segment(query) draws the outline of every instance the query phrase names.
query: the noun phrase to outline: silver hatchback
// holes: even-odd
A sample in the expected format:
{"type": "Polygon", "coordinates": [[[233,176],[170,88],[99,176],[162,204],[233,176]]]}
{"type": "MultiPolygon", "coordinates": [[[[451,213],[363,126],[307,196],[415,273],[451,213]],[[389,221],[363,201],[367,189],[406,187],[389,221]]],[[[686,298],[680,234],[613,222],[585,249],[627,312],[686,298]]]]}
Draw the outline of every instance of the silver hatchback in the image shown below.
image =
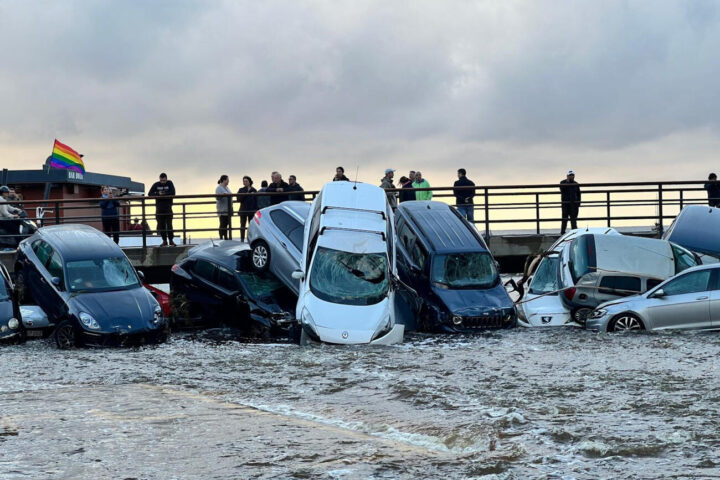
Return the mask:
{"type": "Polygon", "coordinates": [[[299,201],[286,201],[279,204],[258,210],[251,221],[248,230],[248,243],[252,251],[252,266],[260,272],[268,269],[297,295],[299,288],[299,281],[291,277],[292,272],[299,268],[303,247],[303,237],[305,221],[310,210],[310,204],[299,201]]]}
{"type": "Polygon", "coordinates": [[[662,283],[644,294],[626,298],[620,301],[612,301],[601,304],[591,313],[586,323],[586,328],[599,331],[686,329],[720,329],[720,264],[710,264],[688,269],[662,283]]]}

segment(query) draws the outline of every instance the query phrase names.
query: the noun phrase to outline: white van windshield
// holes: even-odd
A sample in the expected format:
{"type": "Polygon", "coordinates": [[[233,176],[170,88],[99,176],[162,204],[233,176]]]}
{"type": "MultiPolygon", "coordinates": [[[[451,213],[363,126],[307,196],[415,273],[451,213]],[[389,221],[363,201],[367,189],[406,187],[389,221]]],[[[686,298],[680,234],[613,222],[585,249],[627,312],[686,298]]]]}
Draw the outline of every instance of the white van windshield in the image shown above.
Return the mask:
{"type": "Polygon", "coordinates": [[[386,297],[389,287],[387,271],[387,256],[383,253],[358,254],[340,251],[319,246],[313,260],[310,278],[310,286],[312,293],[322,300],[334,303],[352,305],[370,305],[378,303],[386,297]]]}
{"type": "Polygon", "coordinates": [[[493,287],[498,282],[498,273],[493,258],[487,253],[469,253],[436,255],[432,263],[431,281],[442,287],[454,289],[481,289],[493,287]]]}
{"type": "Polygon", "coordinates": [[[555,292],[559,289],[558,284],[558,274],[559,256],[544,257],[538,266],[530,284],[530,293],[540,295],[555,292]]]}
{"type": "Polygon", "coordinates": [[[124,257],[113,257],[100,259],[69,261],[66,265],[69,289],[73,292],[91,292],[128,289],[139,285],[138,279],[130,262],[124,257]]]}

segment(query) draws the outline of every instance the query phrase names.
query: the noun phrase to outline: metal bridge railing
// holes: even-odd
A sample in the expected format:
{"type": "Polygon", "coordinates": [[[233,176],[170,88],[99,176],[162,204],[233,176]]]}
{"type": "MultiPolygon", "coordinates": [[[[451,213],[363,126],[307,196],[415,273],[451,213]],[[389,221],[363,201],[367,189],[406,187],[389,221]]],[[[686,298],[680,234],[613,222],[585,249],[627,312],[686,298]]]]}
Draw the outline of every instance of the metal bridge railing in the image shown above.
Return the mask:
{"type": "MultiPolygon", "coordinates": [[[[581,184],[582,198],[578,221],[583,226],[628,226],[654,228],[659,231],[687,204],[707,204],[708,200],[702,181],[680,181],[676,182],[638,182],[581,184]]],[[[497,230],[519,229],[528,234],[559,231],[561,221],[561,202],[559,184],[527,185],[423,188],[415,191],[432,191],[434,199],[455,205],[454,190],[475,190],[474,202],[475,224],[488,238],[497,230]]],[[[233,215],[230,216],[229,238],[243,237],[238,216],[239,198],[250,196],[275,198],[289,193],[264,193],[228,194],[177,195],[173,197],[173,225],[175,234],[186,244],[194,238],[218,238],[219,223],[215,205],[218,198],[232,199],[233,215]]],[[[100,198],[82,199],[59,199],[7,202],[12,205],[22,204],[30,219],[42,226],[66,223],[86,223],[101,229],[100,198]]],[[[139,244],[146,248],[149,239],[159,235],[153,227],[156,219],[155,203],[158,197],[122,196],[114,198],[120,201],[121,236],[137,238],[139,244]],[[134,218],[150,226],[148,230],[135,230],[128,228],[134,218]]],[[[301,193],[306,201],[311,201],[319,191],[306,191],[301,193]]],[[[19,235],[1,231],[0,240],[19,235]]],[[[395,189],[387,192],[395,194],[403,190],[395,189]]],[[[6,225],[0,219],[0,230],[6,225]]]]}

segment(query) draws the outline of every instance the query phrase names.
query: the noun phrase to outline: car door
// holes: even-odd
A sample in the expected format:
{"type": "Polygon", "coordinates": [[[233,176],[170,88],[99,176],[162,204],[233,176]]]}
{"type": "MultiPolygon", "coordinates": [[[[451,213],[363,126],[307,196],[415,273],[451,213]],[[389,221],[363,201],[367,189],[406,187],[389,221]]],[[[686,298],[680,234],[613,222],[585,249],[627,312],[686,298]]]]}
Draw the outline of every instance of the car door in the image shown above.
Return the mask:
{"type": "Polygon", "coordinates": [[[224,266],[217,265],[217,274],[215,283],[216,287],[216,291],[221,297],[223,317],[222,320],[229,325],[238,327],[242,325],[247,317],[244,313],[241,315],[240,304],[235,297],[239,295],[240,287],[239,282],[234,273],[224,266]]]}
{"type": "Polygon", "coordinates": [[[282,278],[284,282],[299,285],[298,280],[292,279],[292,272],[299,268],[299,261],[302,255],[302,247],[304,228],[302,223],[282,209],[277,209],[270,212],[271,219],[276,228],[272,230],[276,238],[276,245],[271,247],[273,254],[270,267],[275,274],[282,278]]]}
{"type": "Polygon", "coordinates": [[[712,327],[716,328],[720,326],[720,269],[712,269],[713,275],[711,279],[710,302],[710,318],[712,327]]]}
{"type": "Polygon", "coordinates": [[[398,220],[396,224],[397,243],[396,247],[397,251],[397,265],[400,278],[406,283],[417,290],[416,279],[413,273],[413,269],[419,268],[414,263],[411,257],[411,251],[418,236],[413,232],[404,218],[398,216],[398,220]]]}
{"type": "Polygon", "coordinates": [[[215,283],[216,281],[217,269],[215,264],[205,259],[198,259],[192,265],[191,272],[193,287],[188,289],[187,294],[187,298],[197,309],[203,317],[212,318],[218,316],[222,301],[222,297],[220,293],[216,291],[215,283]]]}
{"type": "Polygon", "coordinates": [[[713,270],[705,269],[683,274],[665,284],[661,288],[664,293],[661,297],[648,298],[647,315],[651,324],[645,327],[658,329],[681,328],[706,328],[710,326],[710,282],[713,270]]]}

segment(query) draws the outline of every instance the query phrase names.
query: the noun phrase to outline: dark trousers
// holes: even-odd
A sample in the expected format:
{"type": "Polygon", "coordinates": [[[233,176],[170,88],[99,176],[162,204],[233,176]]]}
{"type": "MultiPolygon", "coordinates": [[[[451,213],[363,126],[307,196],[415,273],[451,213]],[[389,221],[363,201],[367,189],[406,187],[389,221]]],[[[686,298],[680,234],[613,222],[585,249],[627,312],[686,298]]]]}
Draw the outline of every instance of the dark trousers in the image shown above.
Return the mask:
{"type": "Polygon", "coordinates": [[[252,221],[253,214],[243,213],[245,212],[239,212],[240,222],[240,229],[241,241],[244,241],[246,237],[246,226],[249,226],[251,219],[252,221]]]}
{"type": "Polygon", "coordinates": [[[714,198],[710,199],[709,200],[709,206],[712,207],[720,207],[720,199],[714,198]]]}
{"type": "Polygon", "coordinates": [[[163,240],[172,242],[174,238],[173,225],[172,226],[173,218],[173,212],[171,211],[169,212],[160,212],[156,213],[157,230],[163,240]]]}
{"type": "Polygon", "coordinates": [[[119,240],[120,223],[118,217],[103,217],[102,219],[103,231],[109,236],[107,237],[112,237],[115,243],[118,244],[119,240]]]}
{"type": "Polygon", "coordinates": [[[571,224],[571,229],[577,229],[577,220],[579,209],[579,203],[573,203],[562,204],[562,214],[561,235],[566,232],[567,223],[569,218],[571,224]]]}
{"type": "Polygon", "coordinates": [[[229,239],[230,221],[230,215],[219,215],[219,233],[220,239],[229,239]]]}

